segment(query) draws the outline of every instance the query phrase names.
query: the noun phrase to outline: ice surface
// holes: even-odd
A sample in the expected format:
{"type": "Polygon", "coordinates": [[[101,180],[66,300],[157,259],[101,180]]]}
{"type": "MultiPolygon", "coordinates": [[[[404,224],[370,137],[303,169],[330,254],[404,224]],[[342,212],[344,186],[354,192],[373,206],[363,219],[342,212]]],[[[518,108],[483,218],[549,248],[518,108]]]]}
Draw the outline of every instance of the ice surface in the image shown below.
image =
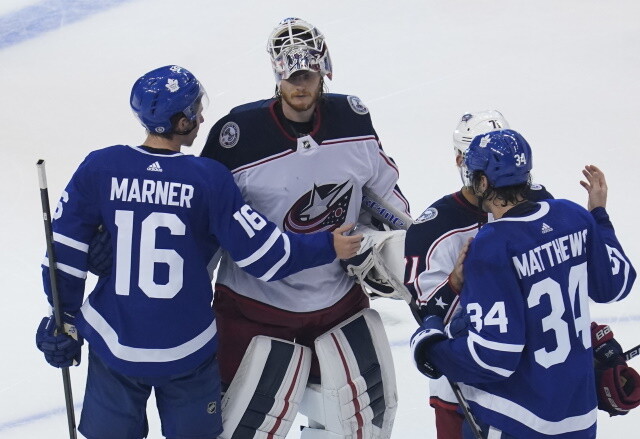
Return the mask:
{"type": "MultiPolygon", "coordinates": [[[[535,154],[534,177],[555,195],[585,203],[586,197],[578,183],[584,164],[597,164],[606,172],[610,188],[609,211],[630,259],[640,267],[640,244],[635,227],[639,210],[633,197],[639,159],[637,107],[640,100],[640,3],[633,0],[526,0],[509,2],[501,0],[406,0],[402,1],[350,0],[320,2],[240,0],[231,3],[207,0],[51,1],[2,0],[0,7],[0,122],[5,166],[0,174],[2,209],[0,217],[2,282],[0,330],[4,336],[0,358],[0,438],[61,438],[67,435],[61,373],[47,365],[34,344],[35,329],[46,308],[38,267],[45,252],[35,162],[46,158],[52,205],[73,171],[90,150],[118,143],[139,144],[145,136],[128,108],[129,89],[137,76],[160,65],[179,64],[191,69],[206,86],[211,102],[202,133],[237,104],[272,96],[274,83],[265,47],[267,34],[282,17],[299,16],[315,24],[326,34],[335,69],[330,91],[358,95],[368,106],[386,151],[397,161],[401,171],[400,185],[411,203],[414,218],[433,200],[458,188],[459,178],[454,166],[451,133],[464,111],[498,108],[531,143],[535,154]],[[106,7],[87,10],[89,3],[100,3],[106,7]],[[15,34],[26,36],[18,40],[9,40],[15,34]]],[[[411,366],[407,340],[415,326],[404,304],[381,299],[373,304],[385,321],[397,369],[400,400],[393,439],[435,438],[432,410],[427,407],[427,381],[411,366]]],[[[611,324],[619,340],[627,349],[639,343],[640,303],[638,287],[622,304],[592,306],[593,319],[611,324]]],[[[640,424],[640,409],[624,417],[599,416],[599,438],[628,437],[640,424]]],[[[87,364],[71,370],[75,399],[79,416],[87,364]]],[[[150,403],[151,438],[161,437],[156,411],[150,403]]],[[[205,141],[203,133],[191,150],[198,154],[205,141]]],[[[288,437],[300,437],[295,425],[288,437]]]]}

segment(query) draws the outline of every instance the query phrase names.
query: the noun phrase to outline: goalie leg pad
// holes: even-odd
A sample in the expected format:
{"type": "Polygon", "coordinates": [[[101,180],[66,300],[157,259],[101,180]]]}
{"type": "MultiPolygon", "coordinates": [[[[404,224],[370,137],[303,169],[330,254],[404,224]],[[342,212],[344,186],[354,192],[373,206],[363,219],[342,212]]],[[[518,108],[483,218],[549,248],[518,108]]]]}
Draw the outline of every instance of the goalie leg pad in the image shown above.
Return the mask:
{"type": "Polygon", "coordinates": [[[236,374],[222,400],[223,434],[218,437],[224,439],[272,439],[285,438],[297,414],[299,405],[304,393],[309,374],[312,355],[311,350],[307,347],[287,341],[264,336],[256,336],[252,340],[243,358],[236,374]]]}
{"type": "Polygon", "coordinates": [[[321,384],[308,386],[300,408],[301,413],[309,417],[311,427],[303,429],[301,438],[332,438],[385,439],[390,438],[397,407],[397,392],[394,367],[390,348],[382,322],[377,312],[371,309],[365,309],[316,339],[315,346],[321,370],[321,384]]]}

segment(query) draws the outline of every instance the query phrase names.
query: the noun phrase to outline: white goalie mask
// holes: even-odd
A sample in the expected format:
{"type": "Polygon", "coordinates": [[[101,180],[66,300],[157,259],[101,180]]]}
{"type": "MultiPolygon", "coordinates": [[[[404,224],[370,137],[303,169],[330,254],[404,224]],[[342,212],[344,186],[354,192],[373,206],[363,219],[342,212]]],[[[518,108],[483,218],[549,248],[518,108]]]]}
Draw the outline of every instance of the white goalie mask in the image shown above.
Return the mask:
{"type": "Polygon", "coordinates": [[[328,49],[323,34],[314,26],[298,18],[286,18],[278,24],[269,37],[267,45],[267,50],[270,56],[275,77],[277,84],[287,79],[296,71],[305,70],[318,72],[330,79],[332,78],[332,65],[328,49]]]}
{"type": "MultiPolygon", "coordinates": [[[[496,110],[487,110],[471,113],[466,113],[462,116],[460,121],[453,134],[453,141],[455,154],[464,156],[474,137],[493,131],[510,128],[509,124],[501,113],[496,110]]],[[[463,159],[459,169],[462,181],[465,186],[470,186],[470,178],[463,159]]]]}

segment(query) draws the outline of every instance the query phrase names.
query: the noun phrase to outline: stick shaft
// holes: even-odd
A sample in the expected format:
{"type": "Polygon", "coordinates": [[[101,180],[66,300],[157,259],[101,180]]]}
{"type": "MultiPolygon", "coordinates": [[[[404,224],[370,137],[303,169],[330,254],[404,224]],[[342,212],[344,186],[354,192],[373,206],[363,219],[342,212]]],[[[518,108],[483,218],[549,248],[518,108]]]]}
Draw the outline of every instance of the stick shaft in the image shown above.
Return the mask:
{"type": "MultiPolygon", "coordinates": [[[[49,273],[51,285],[52,299],[54,317],[56,322],[56,329],[57,333],[64,333],[64,326],[58,290],[55,256],[53,242],[53,238],[47,182],[46,179],[45,160],[39,160],[36,165],[38,173],[42,210],[49,267],[49,273]]],[[[70,439],[76,439],[77,435],[70,374],[69,367],[61,368],[62,374],[65,399],[69,432],[70,439]]]]}

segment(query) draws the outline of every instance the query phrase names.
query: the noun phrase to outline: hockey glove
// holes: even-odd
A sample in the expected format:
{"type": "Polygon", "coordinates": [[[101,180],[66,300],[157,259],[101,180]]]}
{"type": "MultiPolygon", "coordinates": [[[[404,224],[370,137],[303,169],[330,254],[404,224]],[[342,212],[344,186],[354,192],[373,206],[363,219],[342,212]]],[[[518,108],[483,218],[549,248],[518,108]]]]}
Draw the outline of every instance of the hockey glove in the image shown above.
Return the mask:
{"type": "Polygon", "coordinates": [[[442,317],[431,315],[424,318],[420,328],[412,335],[410,343],[414,362],[419,371],[426,376],[433,379],[440,378],[442,375],[428,359],[427,348],[433,344],[447,339],[444,330],[442,317]]]}
{"type": "Polygon", "coordinates": [[[608,325],[599,325],[592,321],[591,326],[592,345],[593,345],[597,392],[598,396],[598,408],[609,413],[611,416],[624,415],[630,410],[640,405],[640,376],[634,369],[627,366],[621,345],[615,340],[613,332],[608,325]]]}
{"type": "Polygon", "coordinates": [[[621,415],[625,415],[630,410],[640,405],[640,375],[633,369],[623,364],[601,369],[596,368],[596,379],[598,398],[598,408],[607,412],[612,416],[621,415]]]}
{"type": "Polygon", "coordinates": [[[101,225],[89,245],[88,256],[88,270],[92,273],[98,276],[105,276],[110,274],[112,266],[112,247],[110,234],[101,225]]]}
{"type": "Polygon", "coordinates": [[[615,340],[613,332],[608,325],[599,325],[595,322],[591,322],[591,334],[594,357],[599,366],[612,366],[626,363],[625,362],[623,350],[620,344],[615,340]]]}
{"type": "Polygon", "coordinates": [[[388,231],[377,231],[369,229],[365,229],[360,232],[364,235],[359,254],[354,257],[340,262],[343,268],[350,276],[356,277],[358,281],[372,297],[385,297],[404,300],[409,302],[412,297],[402,281],[404,274],[404,230],[388,231]]]}
{"type": "Polygon", "coordinates": [[[57,333],[55,321],[53,316],[46,317],[42,319],[36,333],[36,344],[38,349],[43,352],[46,360],[50,365],[60,368],[67,367],[80,364],[81,358],[81,347],[84,341],[82,337],[78,334],[73,323],[73,316],[66,314],[64,316],[65,321],[64,326],[65,333],[57,333]]]}
{"type": "Polygon", "coordinates": [[[468,329],[471,324],[471,321],[469,315],[459,308],[455,313],[450,322],[446,325],[445,330],[446,335],[450,338],[463,337],[468,335],[468,329]]]}

